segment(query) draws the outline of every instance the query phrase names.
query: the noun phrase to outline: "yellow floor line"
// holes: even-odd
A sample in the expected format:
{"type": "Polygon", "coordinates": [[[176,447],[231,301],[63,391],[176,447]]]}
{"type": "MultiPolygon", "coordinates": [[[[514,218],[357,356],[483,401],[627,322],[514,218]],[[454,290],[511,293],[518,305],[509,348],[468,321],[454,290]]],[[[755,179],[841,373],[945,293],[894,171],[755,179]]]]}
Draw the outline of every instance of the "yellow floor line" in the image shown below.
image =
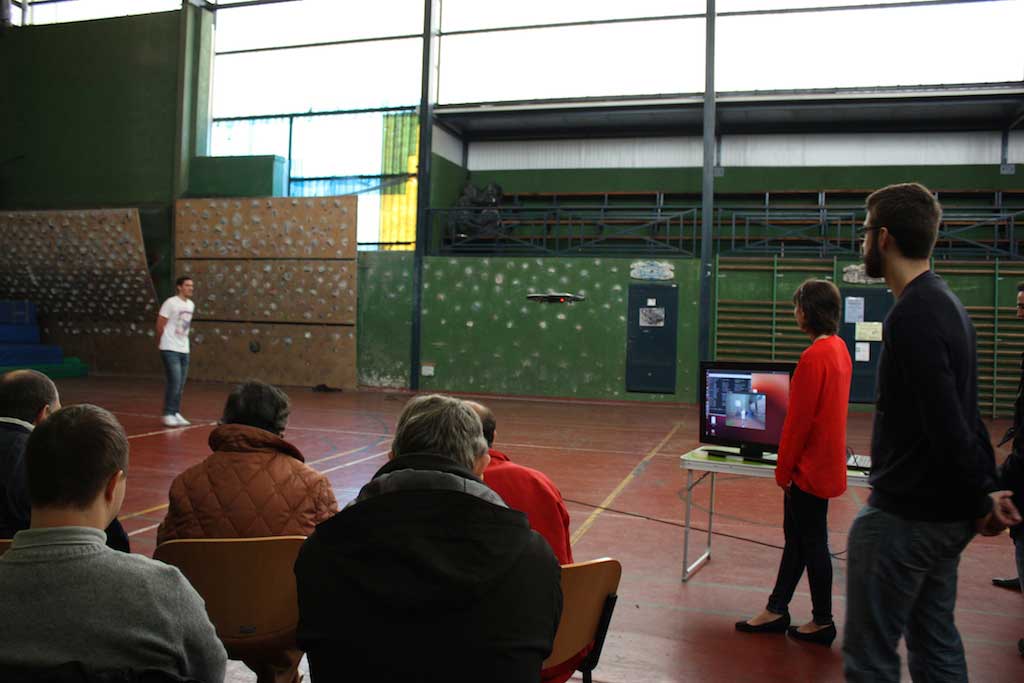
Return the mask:
{"type": "Polygon", "coordinates": [[[118,516],[118,520],[124,520],[145,515],[149,513],[164,509],[168,507],[168,502],[163,504],[157,505],[143,510],[118,516]]]}
{"type": "Polygon", "coordinates": [[[621,493],[633,480],[646,463],[656,456],[662,447],[674,436],[681,426],[682,422],[677,422],[672,429],[633,469],[615,488],[588,517],[580,527],[571,535],[571,545],[575,545],[590,528],[601,514],[621,493]]]}

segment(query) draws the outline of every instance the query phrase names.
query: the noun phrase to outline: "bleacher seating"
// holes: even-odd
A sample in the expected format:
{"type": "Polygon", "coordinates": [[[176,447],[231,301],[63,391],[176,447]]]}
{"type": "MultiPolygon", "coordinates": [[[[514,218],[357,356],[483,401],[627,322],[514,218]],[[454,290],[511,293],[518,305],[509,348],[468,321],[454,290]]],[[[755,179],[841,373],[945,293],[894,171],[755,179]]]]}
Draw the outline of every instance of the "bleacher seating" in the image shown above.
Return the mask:
{"type": "Polygon", "coordinates": [[[0,374],[10,370],[31,368],[43,372],[52,378],[82,377],[87,375],[87,366],[75,357],[65,358],[60,347],[41,343],[41,337],[36,308],[32,302],[21,300],[0,300],[0,374]]]}

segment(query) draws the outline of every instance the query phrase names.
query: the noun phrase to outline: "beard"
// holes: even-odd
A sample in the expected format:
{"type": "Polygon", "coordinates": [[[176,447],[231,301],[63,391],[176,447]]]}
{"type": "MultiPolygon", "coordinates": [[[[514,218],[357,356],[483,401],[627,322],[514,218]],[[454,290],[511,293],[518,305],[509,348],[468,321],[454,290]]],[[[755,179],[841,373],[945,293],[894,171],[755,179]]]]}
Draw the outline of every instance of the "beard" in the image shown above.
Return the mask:
{"type": "Polygon", "coordinates": [[[871,240],[871,245],[863,256],[863,260],[865,267],[865,272],[868,277],[875,278],[884,278],[883,258],[878,245],[878,238],[871,240]]]}

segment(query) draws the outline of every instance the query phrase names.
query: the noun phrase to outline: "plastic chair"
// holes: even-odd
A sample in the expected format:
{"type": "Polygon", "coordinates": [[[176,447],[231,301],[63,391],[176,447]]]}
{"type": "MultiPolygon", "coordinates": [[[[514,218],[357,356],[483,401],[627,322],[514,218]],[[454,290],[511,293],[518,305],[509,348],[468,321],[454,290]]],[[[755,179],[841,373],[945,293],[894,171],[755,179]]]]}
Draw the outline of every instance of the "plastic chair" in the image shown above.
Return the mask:
{"type": "Polygon", "coordinates": [[[306,538],[301,536],[225,539],[178,539],[165,542],[156,548],[153,558],[179,568],[205,602],[208,615],[230,658],[252,662],[262,661],[282,650],[296,649],[296,631],[298,620],[296,585],[293,569],[299,550],[306,538]]]}
{"type": "Polygon", "coordinates": [[[617,598],[617,590],[622,574],[621,563],[608,557],[596,560],[562,566],[561,585],[563,596],[563,610],[551,653],[543,665],[543,669],[548,669],[568,661],[589,645],[593,644],[589,654],[577,666],[585,683],[591,683],[591,676],[598,663],[617,598]]]}

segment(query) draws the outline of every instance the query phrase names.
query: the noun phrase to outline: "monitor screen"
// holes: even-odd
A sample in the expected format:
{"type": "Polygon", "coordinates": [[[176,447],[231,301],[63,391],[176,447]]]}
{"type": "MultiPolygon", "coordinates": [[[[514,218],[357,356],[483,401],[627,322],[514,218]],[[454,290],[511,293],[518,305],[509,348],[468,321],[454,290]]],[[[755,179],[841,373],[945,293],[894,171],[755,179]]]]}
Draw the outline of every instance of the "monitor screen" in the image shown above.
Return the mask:
{"type": "Polygon", "coordinates": [[[790,379],[796,364],[774,362],[770,363],[713,361],[701,363],[701,442],[745,448],[755,454],[777,451],[788,406],[790,379]]]}

